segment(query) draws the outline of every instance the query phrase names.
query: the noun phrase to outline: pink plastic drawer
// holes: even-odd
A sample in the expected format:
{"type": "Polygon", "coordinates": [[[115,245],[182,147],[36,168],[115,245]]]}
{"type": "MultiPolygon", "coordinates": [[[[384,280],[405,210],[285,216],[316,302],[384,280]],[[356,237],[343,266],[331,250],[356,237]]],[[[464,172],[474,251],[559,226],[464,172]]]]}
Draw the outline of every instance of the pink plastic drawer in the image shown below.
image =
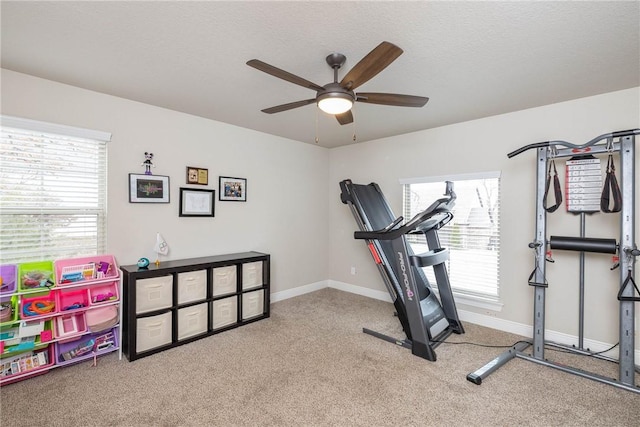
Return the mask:
{"type": "Polygon", "coordinates": [[[119,270],[114,257],[110,255],[95,256],[58,260],[54,262],[56,282],[59,286],[71,285],[98,280],[111,279],[115,279],[119,278],[119,270]]]}
{"type": "Polygon", "coordinates": [[[26,352],[12,357],[3,358],[0,367],[0,385],[5,385],[27,378],[47,372],[54,363],[55,359],[54,350],[54,345],[52,344],[43,349],[30,352],[26,352]]]}
{"type": "Polygon", "coordinates": [[[91,286],[89,289],[89,294],[90,304],[93,306],[102,305],[116,301],[119,299],[119,295],[118,290],[119,286],[119,282],[112,282],[103,284],[91,286]]]}
{"type": "Polygon", "coordinates": [[[87,289],[78,289],[65,291],[60,289],[56,291],[57,303],[58,311],[61,312],[88,308],[89,304],[89,298],[87,289]]]}
{"type": "Polygon", "coordinates": [[[57,313],[56,296],[54,290],[46,293],[30,297],[23,295],[20,300],[20,312],[19,314],[21,319],[27,319],[32,320],[32,319],[50,316],[57,313]]]}
{"type": "Polygon", "coordinates": [[[55,334],[56,338],[61,339],[81,334],[87,332],[87,327],[84,312],[75,313],[66,315],[61,315],[55,318],[55,334]]]}

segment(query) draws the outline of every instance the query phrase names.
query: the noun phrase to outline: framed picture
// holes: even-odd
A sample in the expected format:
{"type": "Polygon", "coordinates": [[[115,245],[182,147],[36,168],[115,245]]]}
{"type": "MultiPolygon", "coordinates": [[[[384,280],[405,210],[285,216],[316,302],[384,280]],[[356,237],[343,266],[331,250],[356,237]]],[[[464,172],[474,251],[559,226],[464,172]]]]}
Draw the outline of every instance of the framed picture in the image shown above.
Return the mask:
{"type": "Polygon", "coordinates": [[[138,174],[129,174],[129,203],[169,203],[170,201],[169,197],[170,193],[169,181],[169,177],[165,176],[138,174]]]}
{"type": "Polygon", "coordinates": [[[246,202],[247,180],[243,178],[227,177],[219,176],[219,201],[239,201],[246,202]]]}
{"type": "Polygon", "coordinates": [[[214,217],[214,208],[215,190],[180,188],[180,198],[179,217],[214,217]]]}
{"type": "Polygon", "coordinates": [[[208,185],[208,169],[187,166],[187,174],[186,183],[189,184],[208,185]]]}

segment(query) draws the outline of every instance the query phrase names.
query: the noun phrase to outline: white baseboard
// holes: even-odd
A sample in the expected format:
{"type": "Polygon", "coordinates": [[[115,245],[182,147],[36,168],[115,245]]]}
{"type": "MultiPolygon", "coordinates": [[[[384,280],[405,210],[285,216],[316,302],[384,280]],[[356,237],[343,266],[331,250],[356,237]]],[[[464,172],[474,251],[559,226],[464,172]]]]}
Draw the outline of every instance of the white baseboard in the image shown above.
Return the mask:
{"type": "MultiPolygon", "coordinates": [[[[271,294],[271,302],[275,302],[323,289],[327,287],[391,303],[391,298],[387,292],[380,291],[333,280],[327,280],[271,294]]],[[[458,309],[458,314],[461,321],[471,323],[501,331],[515,334],[532,339],[532,326],[481,314],[470,311],[458,309]]],[[[545,340],[569,346],[578,345],[578,337],[571,335],[546,329],[545,334],[545,340]]],[[[584,347],[596,352],[604,351],[612,346],[611,344],[584,338],[584,347]]],[[[614,358],[618,358],[618,346],[603,355],[614,358]]],[[[640,362],[640,349],[635,349],[635,360],[640,362]]]]}
{"type": "Polygon", "coordinates": [[[270,300],[272,303],[284,300],[316,291],[328,287],[328,281],[321,281],[287,290],[273,293],[270,296],[270,300]]]}
{"type": "Polygon", "coordinates": [[[328,280],[328,287],[352,293],[387,302],[392,302],[389,293],[387,292],[380,291],[349,284],[348,283],[331,280],[328,280]]]}

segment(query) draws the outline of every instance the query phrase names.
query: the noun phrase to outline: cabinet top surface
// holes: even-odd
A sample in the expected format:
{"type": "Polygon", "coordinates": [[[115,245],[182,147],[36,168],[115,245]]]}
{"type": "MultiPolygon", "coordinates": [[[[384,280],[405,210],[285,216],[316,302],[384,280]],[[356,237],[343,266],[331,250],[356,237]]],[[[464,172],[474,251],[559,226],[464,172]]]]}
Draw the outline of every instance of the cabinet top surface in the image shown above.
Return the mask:
{"type": "Polygon", "coordinates": [[[151,262],[147,268],[139,268],[137,264],[120,266],[121,271],[129,274],[136,273],[145,273],[157,271],[169,270],[184,267],[188,267],[227,262],[242,262],[246,261],[250,262],[257,258],[263,258],[269,256],[268,254],[253,251],[247,252],[220,255],[204,257],[175,260],[162,261],[157,265],[151,262]]]}

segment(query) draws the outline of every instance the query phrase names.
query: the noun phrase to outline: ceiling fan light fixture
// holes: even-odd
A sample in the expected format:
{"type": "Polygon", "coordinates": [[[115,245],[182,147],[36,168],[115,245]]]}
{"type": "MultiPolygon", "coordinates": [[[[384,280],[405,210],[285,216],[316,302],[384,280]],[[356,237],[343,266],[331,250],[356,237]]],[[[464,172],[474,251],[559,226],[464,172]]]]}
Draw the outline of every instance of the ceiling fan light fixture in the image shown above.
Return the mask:
{"type": "Polygon", "coordinates": [[[332,92],[319,95],[317,102],[318,107],[327,114],[335,115],[344,113],[348,111],[352,108],[354,100],[348,93],[332,92]]]}

